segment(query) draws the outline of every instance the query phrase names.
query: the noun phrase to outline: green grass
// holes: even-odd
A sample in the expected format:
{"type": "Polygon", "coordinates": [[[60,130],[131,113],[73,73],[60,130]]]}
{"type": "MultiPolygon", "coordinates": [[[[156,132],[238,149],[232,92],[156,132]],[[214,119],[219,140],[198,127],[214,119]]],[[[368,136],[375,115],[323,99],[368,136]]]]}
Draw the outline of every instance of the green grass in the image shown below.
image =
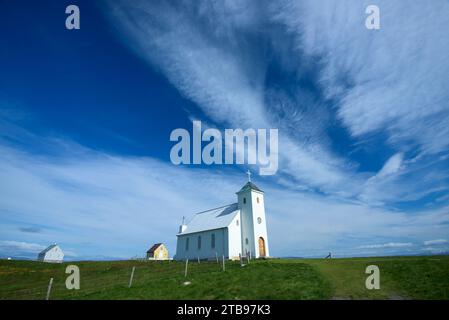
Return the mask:
{"type": "Polygon", "coordinates": [[[312,266],[330,282],[334,298],[351,299],[449,299],[449,256],[432,256],[428,257],[387,257],[365,258],[338,259],[326,260],[304,260],[303,263],[307,263],[312,266]],[[380,270],[380,290],[367,290],[365,287],[365,281],[368,275],[364,271],[368,265],[377,265],[380,270]]]}
{"type": "Polygon", "coordinates": [[[66,290],[65,285],[65,268],[70,263],[58,264],[50,264],[27,261],[12,261],[0,260],[0,299],[44,299],[50,277],[55,279],[50,299],[449,299],[449,256],[424,257],[353,258],[349,259],[282,259],[254,261],[242,268],[237,262],[227,262],[225,272],[221,271],[221,265],[213,262],[189,263],[188,278],[184,277],[184,262],[155,262],[123,261],[103,262],[74,262],[81,270],[81,290],[66,290]],[[365,267],[372,264],[376,265],[380,268],[381,290],[366,290],[365,285],[366,276],[365,267]],[[128,283],[133,265],[136,267],[132,287],[128,289],[128,283]]]}

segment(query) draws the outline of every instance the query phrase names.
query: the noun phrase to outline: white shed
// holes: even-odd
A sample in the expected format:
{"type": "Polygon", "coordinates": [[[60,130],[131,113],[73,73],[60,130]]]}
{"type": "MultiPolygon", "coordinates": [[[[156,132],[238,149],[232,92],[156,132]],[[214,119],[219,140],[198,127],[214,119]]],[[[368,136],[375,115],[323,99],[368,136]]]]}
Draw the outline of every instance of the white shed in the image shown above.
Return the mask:
{"type": "Polygon", "coordinates": [[[61,263],[63,262],[64,254],[60,247],[56,244],[53,244],[46,248],[46,249],[39,253],[38,257],[38,261],[48,262],[57,263],[61,263]]]}

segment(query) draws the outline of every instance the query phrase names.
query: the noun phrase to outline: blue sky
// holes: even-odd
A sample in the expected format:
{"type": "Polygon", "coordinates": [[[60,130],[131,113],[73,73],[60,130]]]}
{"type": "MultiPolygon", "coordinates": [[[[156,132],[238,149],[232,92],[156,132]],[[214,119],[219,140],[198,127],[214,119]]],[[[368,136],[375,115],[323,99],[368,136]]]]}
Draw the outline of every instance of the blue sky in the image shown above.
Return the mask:
{"type": "Polygon", "coordinates": [[[254,182],[265,190],[270,251],[275,256],[325,256],[329,250],[338,256],[441,253],[449,251],[449,66],[448,1],[438,0],[422,4],[405,1],[259,1],[214,2],[154,1],[42,1],[35,3],[20,0],[0,5],[0,256],[34,257],[40,249],[53,242],[61,244],[69,259],[127,258],[143,254],[153,242],[164,242],[174,255],[177,228],[183,216],[235,201],[235,193],[246,180],[245,170],[252,169],[254,182]],[[275,176],[257,176],[257,167],[240,165],[198,165],[174,166],[170,161],[170,132],[178,127],[191,131],[193,119],[216,128],[279,128],[279,169],[275,176]],[[77,3],[81,12],[81,30],[65,30],[65,7],[77,3]],[[377,3],[381,13],[381,30],[365,29],[365,7],[377,3]]]}

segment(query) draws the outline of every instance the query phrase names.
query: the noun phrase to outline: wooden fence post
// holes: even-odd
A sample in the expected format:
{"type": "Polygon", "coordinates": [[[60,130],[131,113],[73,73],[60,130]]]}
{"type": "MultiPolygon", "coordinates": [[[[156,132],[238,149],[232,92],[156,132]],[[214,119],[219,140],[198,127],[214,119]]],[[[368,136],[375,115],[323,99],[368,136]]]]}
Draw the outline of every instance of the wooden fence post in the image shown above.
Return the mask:
{"type": "Polygon", "coordinates": [[[222,264],[223,271],[225,271],[225,259],[223,254],[222,259],[223,257],[222,264]]]}
{"type": "Polygon", "coordinates": [[[53,278],[51,278],[49,282],[46,296],[46,300],[49,300],[52,287],[53,282],[53,278]]]}
{"type": "Polygon", "coordinates": [[[188,259],[186,259],[185,270],[185,277],[187,277],[188,267],[188,259]]]}
{"type": "Polygon", "coordinates": [[[128,285],[129,289],[132,285],[133,278],[135,270],[135,265],[132,270],[132,272],[130,277],[129,286],[128,285]]]}

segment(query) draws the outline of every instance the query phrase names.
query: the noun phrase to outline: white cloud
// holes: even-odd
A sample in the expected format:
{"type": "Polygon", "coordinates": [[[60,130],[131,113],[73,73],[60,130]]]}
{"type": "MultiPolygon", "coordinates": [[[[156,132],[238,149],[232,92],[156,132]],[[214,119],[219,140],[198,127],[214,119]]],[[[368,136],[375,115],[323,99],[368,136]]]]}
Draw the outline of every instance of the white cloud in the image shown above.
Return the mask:
{"type": "Polygon", "coordinates": [[[32,243],[16,241],[4,240],[0,242],[0,250],[3,252],[8,251],[12,253],[17,252],[21,253],[23,252],[38,253],[47,247],[38,244],[32,243]]]}
{"type": "MultiPolygon", "coordinates": [[[[132,39],[131,44],[138,54],[156,67],[161,69],[169,80],[188,98],[197,103],[211,117],[220,122],[248,124],[248,118],[253,120],[249,123],[263,125],[265,121],[263,115],[263,95],[264,67],[260,65],[255,52],[250,54],[242,43],[233,42],[236,30],[245,27],[246,23],[242,26],[238,23],[245,19],[236,19],[235,15],[228,16],[222,10],[238,13],[233,4],[210,6],[205,2],[198,4],[198,11],[194,13],[191,4],[187,5],[136,1],[131,6],[126,2],[116,2],[112,1],[114,23],[132,39]],[[212,21],[212,16],[219,15],[220,19],[212,21]],[[233,36],[231,40],[229,33],[233,36]]],[[[247,17],[255,17],[248,12],[247,17]]]]}
{"type": "Polygon", "coordinates": [[[397,180],[401,177],[397,174],[403,167],[403,153],[396,153],[387,160],[379,172],[367,180],[363,185],[360,193],[358,197],[363,200],[369,203],[375,203],[382,204],[385,200],[397,198],[398,199],[405,200],[402,195],[404,191],[410,193],[411,187],[406,187],[405,190],[397,187],[397,180]],[[389,189],[392,192],[384,192],[389,189]]]}
{"type": "Polygon", "coordinates": [[[382,130],[388,135],[388,140],[392,145],[411,143],[418,145],[422,151],[432,153],[447,149],[449,142],[449,111],[448,107],[449,93],[445,84],[449,70],[449,36],[445,29],[449,22],[449,2],[442,0],[429,2],[387,1],[377,1],[381,14],[381,29],[376,31],[368,30],[364,27],[365,9],[372,2],[351,0],[335,2],[326,0],[295,1],[285,0],[273,6],[277,21],[284,23],[297,38],[297,49],[311,57],[322,59],[323,67],[320,77],[328,96],[340,100],[338,113],[341,119],[355,137],[382,130]]]}
{"type": "Polygon", "coordinates": [[[231,180],[232,174],[226,179],[221,179],[219,173],[210,175],[204,170],[190,170],[161,162],[150,158],[129,158],[95,152],[69,142],[60,142],[68,148],[61,149],[57,156],[39,156],[5,146],[0,146],[0,180],[9,182],[0,184],[0,211],[2,222],[0,229],[1,239],[15,239],[46,244],[56,242],[67,250],[80,252],[78,256],[134,256],[146,251],[152,243],[164,241],[174,250],[175,233],[183,215],[187,216],[199,211],[235,201],[235,192],[245,180],[243,173],[240,182],[231,180]],[[18,230],[25,225],[38,225],[42,230],[38,233],[25,233],[18,230]]]}
{"type": "MultiPolygon", "coordinates": [[[[36,258],[38,253],[39,253],[50,245],[50,243],[47,245],[43,245],[39,244],[20,241],[0,240],[0,255],[5,256],[25,257],[30,258],[36,258]]],[[[74,258],[78,256],[74,251],[68,250],[62,248],[65,256],[68,257],[74,258]]]]}
{"type": "MultiPolygon", "coordinates": [[[[412,214],[380,207],[373,208],[365,204],[384,205],[386,201],[415,200],[430,193],[447,191],[447,169],[432,170],[435,160],[432,153],[446,150],[449,142],[446,81],[448,70],[447,2],[419,3],[380,1],[382,30],[373,34],[364,28],[365,4],[357,1],[314,1],[257,2],[252,1],[184,3],[174,5],[158,2],[111,2],[113,24],[132,41],[131,47],[147,61],[160,70],[183,95],[197,104],[213,123],[237,128],[280,126],[280,173],[277,180],[283,187],[266,187],[270,238],[274,255],[297,255],[303,250],[326,250],[330,247],[347,248],[376,237],[395,239],[370,249],[411,247],[396,238],[423,240],[448,235],[449,207],[429,211],[417,210],[412,214]],[[339,119],[356,140],[381,132],[394,151],[379,172],[357,172],[357,164],[332,152],[325,134],[327,116],[333,112],[320,105],[299,87],[296,97],[280,97],[274,88],[266,88],[267,56],[265,46],[253,46],[251,41],[262,33],[268,34],[262,43],[272,43],[283,67],[291,73],[301,74],[308,60],[320,59],[318,75],[327,97],[334,99],[339,119]],[[418,145],[421,153],[412,160],[406,158],[411,145],[418,145]],[[315,196],[298,191],[318,189],[332,197],[315,196]],[[287,47],[287,41],[294,41],[295,51],[287,47]],[[305,103],[310,109],[299,110],[299,103],[305,103]],[[280,119],[274,117],[284,112],[286,116],[280,119]],[[341,201],[356,198],[359,202],[341,201]]],[[[153,242],[165,241],[173,252],[177,227],[181,216],[234,201],[234,193],[244,180],[229,168],[220,168],[221,172],[177,167],[150,158],[126,157],[93,151],[66,141],[36,137],[18,127],[11,128],[1,122],[1,134],[14,139],[21,133],[31,143],[46,144],[57,156],[39,156],[5,146],[0,147],[0,182],[0,203],[2,221],[0,229],[3,239],[15,239],[18,228],[30,224],[43,226],[41,233],[20,233],[24,240],[42,243],[64,240],[68,245],[81,249],[83,255],[114,255],[129,256],[141,253],[153,242]]]]}
{"type": "MultiPolygon", "coordinates": [[[[92,151],[67,141],[61,141],[59,145],[64,146],[57,155],[38,156],[10,147],[0,146],[0,181],[9,181],[0,185],[0,228],[1,240],[46,244],[58,242],[65,251],[76,252],[77,258],[97,256],[128,257],[143,254],[153,242],[165,242],[174,255],[176,238],[175,234],[182,217],[219,205],[236,201],[235,193],[246,180],[245,174],[236,172],[234,168],[225,168],[221,171],[216,171],[179,167],[145,157],[126,157],[92,151]],[[41,233],[20,232],[20,226],[39,226],[41,233]]],[[[314,254],[331,249],[340,254],[353,254],[354,243],[377,237],[407,238],[422,241],[432,236],[444,237],[449,231],[449,208],[418,212],[411,215],[401,212],[370,208],[362,204],[343,202],[339,200],[292,190],[281,186],[276,186],[256,176],[255,181],[266,193],[267,220],[272,254],[279,256],[314,254]]],[[[47,144],[41,136],[42,143],[47,144]]]]}
{"type": "Polygon", "coordinates": [[[416,157],[414,165],[406,155],[408,151],[430,154],[446,150],[449,143],[449,110],[447,104],[449,93],[444,84],[449,70],[449,58],[444,53],[449,50],[449,35],[444,31],[449,19],[445,13],[448,6],[447,2],[417,3],[380,1],[382,29],[375,32],[366,29],[364,23],[367,1],[340,1],[338,5],[331,1],[294,1],[287,0],[274,3],[245,1],[220,3],[198,2],[194,5],[183,3],[172,4],[137,1],[132,3],[111,1],[110,20],[131,47],[154,67],[160,70],[183,95],[197,104],[209,118],[220,125],[239,128],[260,127],[280,129],[280,146],[279,181],[289,180],[297,185],[343,198],[355,198],[373,205],[383,205],[387,202],[423,197],[436,188],[448,189],[448,185],[440,178],[433,180],[417,171],[424,165],[435,162],[424,157],[416,157]],[[350,132],[355,140],[363,140],[367,134],[375,135],[380,132],[385,136],[383,143],[389,143],[395,152],[378,173],[358,172],[359,164],[332,151],[326,131],[330,117],[335,110],[341,122],[350,132]],[[326,96],[336,101],[334,110],[320,105],[306,89],[298,85],[290,95],[266,84],[266,76],[270,61],[269,50],[280,60],[280,64],[291,77],[292,84],[305,72],[308,61],[319,61],[316,72],[326,96]],[[418,184],[407,181],[406,176],[422,182],[418,184]]]}
{"type": "Polygon", "coordinates": [[[389,242],[391,243],[379,244],[375,244],[358,246],[357,248],[360,249],[370,249],[389,248],[398,248],[409,247],[413,246],[413,244],[409,242],[407,243],[399,243],[389,242]]]}
{"type": "Polygon", "coordinates": [[[437,239],[433,240],[428,240],[424,241],[424,245],[428,246],[433,245],[447,244],[448,242],[448,240],[444,239],[437,239]]]}
{"type": "Polygon", "coordinates": [[[441,246],[436,248],[434,247],[426,247],[422,248],[422,252],[423,251],[427,252],[433,255],[438,254],[447,254],[449,251],[449,247],[441,247],[441,246]]]}
{"type": "MultiPolygon", "coordinates": [[[[265,78],[268,60],[261,48],[256,47],[244,37],[259,35],[259,29],[267,20],[261,21],[265,14],[265,9],[247,1],[242,1],[236,6],[230,3],[223,5],[209,5],[207,0],[198,4],[198,12],[192,13],[191,5],[178,7],[165,4],[161,5],[150,2],[135,1],[131,7],[127,2],[111,2],[112,14],[110,18],[126,36],[127,40],[131,38],[131,45],[137,53],[162,72],[181,93],[194,102],[211,118],[222,125],[234,128],[278,128],[279,122],[273,120],[265,100],[265,78]],[[235,9],[245,7],[244,13],[235,9]]],[[[324,146],[319,143],[311,143],[307,137],[292,138],[289,131],[283,130],[280,134],[280,170],[299,182],[305,182],[312,187],[330,191],[339,192],[343,186],[347,193],[354,193],[357,178],[351,172],[351,168],[346,161],[335,156],[324,146]],[[350,172],[351,180],[345,173],[350,172]]],[[[315,118],[308,116],[301,123],[296,122],[294,132],[299,127],[314,128],[310,121],[315,118]]],[[[290,114],[284,121],[290,121],[290,114]]],[[[319,119],[314,122],[321,125],[319,119]]]]}
{"type": "MultiPolygon", "coordinates": [[[[449,3],[442,0],[424,3],[401,1],[378,1],[381,13],[381,29],[374,31],[365,29],[365,8],[371,1],[352,1],[312,0],[298,1],[286,0],[271,4],[271,18],[285,26],[289,33],[295,36],[297,55],[313,61],[320,61],[319,79],[325,94],[335,102],[338,117],[354,138],[363,147],[363,141],[376,137],[380,144],[386,144],[394,150],[393,156],[377,174],[369,175],[363,182],[363,175],[356,175],[346,172],[350,180],[356,179],[360,192],[355,192],[358,199],[370,204],[382,206],[395,201],[414,201],[434,193],[448,192],[447,175],[443,165],[434,154],[447,152],[449,144],[449,91],[445,85],[449,67],[449,36],[444,27],[449,24],[449,3]],[[407,159],[407,155],[419,153],[418,157],[407,159]]],[[[354,188],[345,186],[345,179],[341,179],[338,185],[349,194],[353,194],[354,188]]]]}
{"type": "Polygon", "coordinates": [[[401,167],[403,160],[403,153],[398,153],[389,158],[388,160],[381,169],[376,176],[377,177],[381,178],[395,173],[399,171],[401,167]]]}

